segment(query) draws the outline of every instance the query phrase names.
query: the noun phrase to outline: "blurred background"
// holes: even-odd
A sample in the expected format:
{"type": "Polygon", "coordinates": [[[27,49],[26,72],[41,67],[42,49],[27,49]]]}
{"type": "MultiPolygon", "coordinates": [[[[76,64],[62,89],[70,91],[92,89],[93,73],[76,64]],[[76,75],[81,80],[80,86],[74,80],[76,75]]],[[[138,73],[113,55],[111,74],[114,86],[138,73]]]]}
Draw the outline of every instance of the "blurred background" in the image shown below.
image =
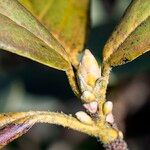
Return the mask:
{"type": "MultiPolygon", "coordinates": [[[[0,51],[0,112],[10,112],[36,110],[62,111],[65,113],[71,113],[73,114],[82,109],[81,107],[81,103],[74,95],[68,83],[65,73],[45,66],[29,60],[4,51],[0,51]]],[[[140,57],[134,61],[125,65],[117,67],[112,70],[110,82],[108,89],[107,96],[108,100],[114,101],[114,115],[119,128],[124,132],[125,138],[131,150],[146,150],[150,149],[150,125],[149,121],[150,109],[150,64],[150,53],[147,53],[140,57]]],[[[52,126],[44,124],[37,124],[27,133],[4,148],[4,150],[82,150],[92,150],[90,149],[98,150],[103,149],[100,143],[96,139],[80,133],[60,127],[52,125],[52,126]]],[[[115,27],[118,23],[123,13],[131,1],[132,0],[91,0],[91,28],[88,41],[86,47],[90,49],[96,57],[100,64],[101,63],[102,53],[102,49],[106,41],[115,27]]]]}

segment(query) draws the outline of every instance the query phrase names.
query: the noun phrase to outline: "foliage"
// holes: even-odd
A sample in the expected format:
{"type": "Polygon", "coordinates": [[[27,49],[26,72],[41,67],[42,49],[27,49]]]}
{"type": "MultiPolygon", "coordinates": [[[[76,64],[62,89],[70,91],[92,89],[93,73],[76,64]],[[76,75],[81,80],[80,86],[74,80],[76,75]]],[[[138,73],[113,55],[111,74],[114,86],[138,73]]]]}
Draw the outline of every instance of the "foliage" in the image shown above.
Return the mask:
{"type": "Polygon", "coordinates": [[[69,116],[62,113],[47,112],[35,111],[27,112],[5,113],[0,115],[0,146],[1,148],[28,131],[36,122],[45,123],[56,124],[71,128],[76,130],[99,138],[104,145],[106,149],[111,149],[115,147],[115,149],[127,149],[127,146],[123,138],[122,132],[115,126],[115,124],[112,112],[113,106],[112,102],[106,100],[106,93],[111,67],[117,66],[133,60],[144,53],[150,50],[149,35],[150,37],[150,5],[148,0],[133,0],[122,19],[120,23],[114,31],[104,47],[103,54],[103,59],[102,66],[99,66],[94,57],[89,50],[86,50],[82,53],[85,44],[89,21],[89,0],[81,0],[79,4],[76,0],[67,1],[57,0],[59,1],[47,0],[0,0],[0,48],[8,51],[28,58],[53,68],[65,71],[67,75],[73,91],[83,102],[83,106],[87,113],[83,112],[77,112],[76,117],[69,116]]]}
{"type": "Polygon", "coordinates": [[[110,64],[111,66],[115,66],[120,65],[133,60],[137,57],[148,51],[149,51],[150,47],[149,39],[150,33],[149,35],[150,29],[150,8],[149,1],[145,0],[142,2],[139,0],[138,1],[134,0],[130,6],[128,10],[122,19],[120,24],[117,27],[110,38],[109,39],[104,48],[103,54],[105,62],[110,64]]]}

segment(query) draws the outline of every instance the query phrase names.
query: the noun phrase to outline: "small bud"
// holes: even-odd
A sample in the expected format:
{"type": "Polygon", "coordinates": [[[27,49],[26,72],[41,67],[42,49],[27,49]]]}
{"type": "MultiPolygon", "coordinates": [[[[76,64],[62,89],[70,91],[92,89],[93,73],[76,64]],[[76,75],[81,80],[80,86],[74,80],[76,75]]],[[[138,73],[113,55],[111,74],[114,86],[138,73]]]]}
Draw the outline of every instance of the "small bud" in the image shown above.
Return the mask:
{"type": "Polygon", "coordinates": [[[84,91],[82,95],[81,94],[81,98],[83,101],[89,103],[87,102],[91,102],[95,100],[95,98],[94,94],[93,94],[89,91],[84,91]]]}
{"type": "Polygon", "coordinates": [[[78,120],[85,124],[89,124],[89,125],[94,123],[91,117],[86,113],[82,111],[80,111],[75,114],[78,120]]]}
{"type": "Polygon", "coordinates": [[[83,105],[85,109],[89,111],[89,112],[93,114],[97,112],[98,107],[98,103],[96,101],[92,101],[94,102],[87,103],[83,105]]]}
{"type": "Polygon", "coordinates": [[[95,58],[89,50],[85,50],[85,51],[79,65],[78,72],[78,76],[79,82],[81,89],[82,92],[86,90],[89,90],[89,87],[93,88],[95,85],[96,80],[101,77],[101,69],[99,67],[97,62],[95,58]]]}
{"type": "Polygon", "coordinates": [[[103,109],[103,113],[106,115],[112,112],[113,107],[113,103],[110,101],[108,101],[104,103],[103,109]]]}
{"type": "Polygon", "coordinates": [[[115,123],[114,122],[114,118],[112,113],[109,113],[106,117],[106,122],[107,122],[111,124],[115,123]]]}
{"type": "Polygon", "coordinates": [[[123,139],[123,133],[120,131],[118,132],[119,138],[123,139]]]}

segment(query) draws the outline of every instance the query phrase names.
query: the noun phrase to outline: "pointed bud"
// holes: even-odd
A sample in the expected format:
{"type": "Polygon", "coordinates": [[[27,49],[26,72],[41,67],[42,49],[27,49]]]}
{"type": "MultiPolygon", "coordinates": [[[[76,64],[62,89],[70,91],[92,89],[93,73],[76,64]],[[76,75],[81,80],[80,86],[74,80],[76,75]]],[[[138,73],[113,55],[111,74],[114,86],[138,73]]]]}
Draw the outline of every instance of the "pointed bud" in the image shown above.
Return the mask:
{"type": "Polygon", "coordinates": [[[86,113],[82,111],[80,111],[75,114],[78,120],[85,124],[89,124],[89,125],[94,123],[91,117],[86,113]]]}
{"type": "Polygon", "coordinates": [[[86,102],[89,103],[87,102],[91,102],[95,100],[95,95],[93,94],[89,91],[84,91],[82,95],[81,94],[81,99],[86,102]]]}
{"type": "Polygon", "coordinates": [[[79,82],[81,89],[82,92],[86,90],[92,90],[88,88],[93,88],[95,85],[96,80],[101,77],[101,69],[99,67],[97,62],[95,58],[89,50],[85,50],[85,51],[82,58],[80,63],[79,65],[78,72],[78,76],[79,82]]]}
{"type": "Polygon", "coordinates": [[[103,109],[103,113],[106,115],[112,112],[113,107],[113,103],[110,101],[108,101],[104,103],[103,109]]]}
{"type": "Polygon", "coordinates": [[[114,118],[112,113],[109,113],[106,117],[106,122],[107,122],[111,124],[115,123],[114,122],[114,118]]]}
{"type": "Polygon", "coordinates": [[[83,105],[85,109],[89,111],[89,112],[93,114],[97,112],[98,108],[98,103],[95,101],[92,102],[84,104],[83,105]]]}

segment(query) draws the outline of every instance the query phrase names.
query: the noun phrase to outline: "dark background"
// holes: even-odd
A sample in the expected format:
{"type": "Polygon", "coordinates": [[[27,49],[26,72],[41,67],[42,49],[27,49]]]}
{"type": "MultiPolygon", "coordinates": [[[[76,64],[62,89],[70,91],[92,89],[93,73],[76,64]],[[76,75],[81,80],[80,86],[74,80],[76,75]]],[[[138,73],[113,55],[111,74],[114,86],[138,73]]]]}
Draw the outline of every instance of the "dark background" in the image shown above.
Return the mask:
{"type": "MultiPolygon", "coordinates": [[[[73,114],[81,109],[81,103],[74,95],[68,83],[65,73],[45,66],[29,60],[4,51],[0,51],[0,112],[39,110],[62,111],[65,113],[71,113],[73,114]]],[[[114,115],[120,129],[124,132],[126,140],[131,150],[146,150],[150,149],[150,125],[149,121],[150,109],[150,65],[150,53],[147,53],[140,57],[134,61],[125,65],[117,67],[112,70],[110,82],[107,94],[108,100],[114,101],[114,115]]],[[[90,149],[98,150],[103,149],[100,143],[96,139],[80,133],[60,127],[52,125],[52,126],[44,124],[37,124],[27,133],[4,148],[6,150],[27,150],[86,150],[90,149]]],[[[129,4],[131,0],[92,0],[91,13],[91,28],[86,48],[89,48],[94,54],[99,62],[101,64],[102,53],[102,49],[106,41],[115,27],[118,23],[124,11],[129,4]]]]}

